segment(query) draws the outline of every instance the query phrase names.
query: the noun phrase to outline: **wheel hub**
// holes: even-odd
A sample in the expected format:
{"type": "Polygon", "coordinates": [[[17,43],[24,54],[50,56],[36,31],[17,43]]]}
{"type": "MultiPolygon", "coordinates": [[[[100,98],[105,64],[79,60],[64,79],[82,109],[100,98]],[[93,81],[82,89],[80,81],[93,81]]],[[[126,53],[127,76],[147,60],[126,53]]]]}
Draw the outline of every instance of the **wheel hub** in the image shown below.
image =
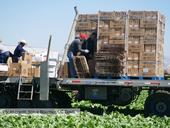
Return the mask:
{"type": "Polygon", "coordinates": [[[167,105],[163,102],[160,102],[156,104],[156,111],[160,113],[164,113],[167,109],[167,105]]]}

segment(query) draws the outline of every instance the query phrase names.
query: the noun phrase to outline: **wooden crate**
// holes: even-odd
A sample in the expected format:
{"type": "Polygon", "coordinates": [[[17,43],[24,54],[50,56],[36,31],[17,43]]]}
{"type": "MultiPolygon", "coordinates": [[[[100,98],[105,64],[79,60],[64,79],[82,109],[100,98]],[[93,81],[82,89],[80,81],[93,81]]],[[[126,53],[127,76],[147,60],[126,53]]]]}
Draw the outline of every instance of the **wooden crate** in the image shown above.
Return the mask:
{"type": "Polygon", "coordinates": [[[148,19],[152,19],[156,20],[158,17],[158,11],[145,11],[145,18],[148,19]]]}
{"type": "Polygon", "coordinates": [[[98,15],[96,14],[80,14],[78,18],[78,21],[90,21],[88,20],[93,21],[97,21],[98,19],[98,15]]]}
{"type": "Polygon", "coordinates": [[[78,78],[84,78],[89,76],[90,74],[89,67],[87,62],[85,56],[76,56],[74,59],[74,64],[75,68],[78,78]]]}
{"type": "Polygon", "coordinates": [[[120,39],[124,40],[125,38],[125,33],[124,29],[114,29],[114,31],[112,31],[110,35],[110,39],[120,39]]]}
{"type": "Polygon", "coordinates": [[[87,21],[85,22],[77,22],[76,26],[76,30],[90,30],[91,28],[91,23],[87,21]]]}
{"type": "Polygon", "coordinates": [[[145,12],[143,11],[128,11],[129,17],[129,19],[140,19],[145,17],[145,12]]]}
{"type": "Polygon", "coordinates": [[[147,68],[143,69],[143,71],[142,76],[147,77],[161,76],[158,74],[157,75],[154,68],[149,68],[145,69],[147,68]],[[145,71],[145,72],[144,73],[144,71],[145,71]]]}
{"type": "Polygon", "coordinates": [[[156,55],[155,53],[143,53],[141,57],[141,60],[146,61],[156,61],[157,60],[156,55]]]}
{"type": "Polygon", "coordinates": [[[100,19],[103,20],[114,20],[114,13],[112,12],[100,12],[100,19]]]}
{"type": "Polygon", "coordinates": [[[96,65],[95,67],[95,71],[98,76],[106,76],[104,77],[111,76],[121,76],[123,73],[123,69],[124,67],[120,65],[114,66],[115,65],[111,66],[113,65],[107,66],[96,65]]]}
{"type": "Polygon", "coordinates": [[[125,40],[118,39],[116,40],[109,40],[109,44],[125,44],[125,40]]]}
{"type": "Polygon", "coordinates": [[[143,29],[134,29],[130,28],[129,31],[129,36],[141,36],[145,35],[145,30],[143,29]]]}
{"type": "Polygon", "coordinates": [[[113,13],[115,20],[118,20],[116,21],[121,20],[125,20],[126,18],[126,12],[124,11],[114,11],[113,13]]]}
{"type": "Polygon", "coordinates": [[[119,20],[117,21],[110,21],[110,28],[125,28],[125,22],[126,24],[125,20],[119,20]]]}
{"type": "Polygon", "coordinates": [[[137,68],[128,68],[128,76],[141,76],[142,70],[143,69],[137,68]]]}
{"type": "Polygon", "coordinates": [[[101,21],[100,20],[99,25],[100,30],[104,31],[102,30],[107,30],[108,31],[109,30],[110,32],[110,22],[108,21],[101,21]]]}
{"type": "Polygon", "coordinates": [[[140,60],[141,58],[141,53],[137,52],[129,52],[127,58],[129,60],[140,60]]]}
{"type": "Polygon", "coordinates": [[[89,70],[90,74],[93,76],[95,73],[95,63],[96,63],[94,59],[90,59],[92,60],[88,60],[88,66],[90,67],[89,70]]]}
{"type": "Polygon", "coordinates": [[[139,61],[135,60],[131,61],[130,59],[128,62],[127,60],[127,65],[125,66],[129,69],[133,68],[137,68],[136,69],[140,67],[139,63],[140,65],[139,61]]]}
{"type": "Polygon", "coordinates": [[[98,19],[98,14],[88,14],[87,16],[87,20],[97,21],[98,19]]]}
{"type": "Polygon", "coordinates": [[[145,33],[144,31],[145,34],[143,35],[150,36],[157,36],[157,28],[145,28],[145,33]]]}
{"type": "Polygon", "coordinates": [[[146,40],[141,40],[141,43],[146,44],[156,44],[157,42],[157,40],[156,39],[152,40],[154,39],[144,39],[146,40]]]}
{"type": "Polygon", "coordinates": [[[144,52],[147,52],[152,53],[150,52],[155,53],[156,53],[156,44],[144,44],[144,52]]]}
{"type": "Polygon", "coordinates": [[[150,61],[141,61],[140,64],[141,68],[156,68],[156,62],[150,61]]]}
{"type": "Polygon", "coordinates": [[[128,44],[141,44],[141,40],[144,38],[141,36],[129,36],[128,40],[128,44]]]}
{"type": "Polygon", "coordinates": [[[111,33],[111,31],[108,31],[100,30],[100,37],[110,37],[111,33]]]}
{"type": "Polygon", "coordinates": [[[134,29],[139,29],[140,27],[140,20],[138,19],[130,19],[129,22],[129,28],[134,29]]]}
{"type": "Polygon", "coordinates": [[[140,23],[140,27],[143,28],[157,28],[157,20],[150,20],[144,19],[146,20],[141,20],[140,23]]]}
{"type": "Polygon", "coordinates": [[[62,77],[64,78],[68,78],[69,76],[69,75],[68,62],[65,62],[63,68],[63,72],[62,77]]]}
{"type": "Polygon", "coordinates": [[[78,19],[79,23],[81,21],[86,21],[87,19],[87,15],[85,14],[79,14],[78,19]]]}
{"type": "Polygon", "coordinates": [[[144,47],[143,44],[129,44],[128,47],[128,51],[131,52],[143,52],[144,51],[144,47]]]}

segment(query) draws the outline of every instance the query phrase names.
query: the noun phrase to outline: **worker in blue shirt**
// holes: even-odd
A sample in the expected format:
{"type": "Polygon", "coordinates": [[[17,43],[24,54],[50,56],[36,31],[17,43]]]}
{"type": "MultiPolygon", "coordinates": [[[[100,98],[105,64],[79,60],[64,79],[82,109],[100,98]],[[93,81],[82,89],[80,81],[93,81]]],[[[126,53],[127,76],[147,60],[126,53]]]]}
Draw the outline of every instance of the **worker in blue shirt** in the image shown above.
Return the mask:
{"type": "Polygon", "coordinates": [[[20,42],[19,40],[19,43],[17,47],[15,48],[14,53],[13,62],[16,63],[18,62],[20,57],[23,56],[24,53],[26,52],[24,48],[23,47],[27,44],[25,40],[21,40],[20,42]]]}
{"type": "Polygon", "coordinates": [[[85,40],[87,39],[87,35],[86,35],[82,33],[83,34],[77,35],[76,35],[75,39],[74,39],[69,48],[68,51],[67,55],[69,60],[69,71],[71,78],[76,78],[76,74],[77,76],[75,69],[73,61],[74,57],[75,55],[76,57],[78,52],[83,53],[87,53],[85,54],[89,53],[89,50],[87,49],[82,49],[82,44],[84,39],[85,40]]]}

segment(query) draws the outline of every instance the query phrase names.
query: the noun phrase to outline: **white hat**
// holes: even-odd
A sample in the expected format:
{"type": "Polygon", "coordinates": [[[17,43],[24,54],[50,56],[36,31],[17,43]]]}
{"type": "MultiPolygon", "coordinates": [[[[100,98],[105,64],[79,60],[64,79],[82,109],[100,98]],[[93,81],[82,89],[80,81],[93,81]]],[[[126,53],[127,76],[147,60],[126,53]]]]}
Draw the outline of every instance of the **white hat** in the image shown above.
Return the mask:
{"type": "Polygon", "coordinates": [[[22,43],[26,45],[28,43],[24,40],[20,40],[19,43],[22,43]]]}
{"type": "Polygon", "coordinates": [[[80,35],[78,34],[74,37],[76,38],[80,38],[80,35]]]}

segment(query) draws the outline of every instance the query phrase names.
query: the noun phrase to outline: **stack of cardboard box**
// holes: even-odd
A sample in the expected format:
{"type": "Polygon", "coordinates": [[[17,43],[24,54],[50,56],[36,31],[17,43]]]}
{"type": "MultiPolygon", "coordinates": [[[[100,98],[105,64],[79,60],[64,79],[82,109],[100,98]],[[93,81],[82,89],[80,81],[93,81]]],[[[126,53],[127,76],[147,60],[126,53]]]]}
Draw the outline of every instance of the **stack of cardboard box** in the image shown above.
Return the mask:
{"type": "Polygon", "coordinates": [[[9,63],[8,76],[19,76],[26,77],[30,77],[33,75],[29,72],[32,72],[30,71],[32,67],[32,55],[31,55],[27,53],[20,59],[21,60],[17,63],[9,63]]]}

